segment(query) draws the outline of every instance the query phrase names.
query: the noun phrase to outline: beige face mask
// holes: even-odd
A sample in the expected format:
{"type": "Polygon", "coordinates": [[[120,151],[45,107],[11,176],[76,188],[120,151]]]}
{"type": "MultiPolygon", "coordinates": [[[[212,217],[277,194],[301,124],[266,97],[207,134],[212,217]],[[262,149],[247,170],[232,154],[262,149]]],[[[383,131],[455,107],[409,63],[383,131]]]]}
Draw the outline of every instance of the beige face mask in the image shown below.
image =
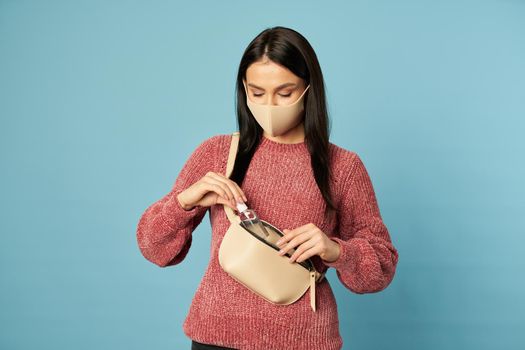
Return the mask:
{"type": "Polygon", "coordinates": [[[285,133],[299,124],[302,118],[304,110],[304,96],[310,85],[308,85],[299,98],[292,104],[280,106],[268,105],[254,103],[250,101],[245,83],[243,82],[246,93],[247,105],[256,120],[263,129],[264,130],[273,137],[281,135],[285,133]]]}

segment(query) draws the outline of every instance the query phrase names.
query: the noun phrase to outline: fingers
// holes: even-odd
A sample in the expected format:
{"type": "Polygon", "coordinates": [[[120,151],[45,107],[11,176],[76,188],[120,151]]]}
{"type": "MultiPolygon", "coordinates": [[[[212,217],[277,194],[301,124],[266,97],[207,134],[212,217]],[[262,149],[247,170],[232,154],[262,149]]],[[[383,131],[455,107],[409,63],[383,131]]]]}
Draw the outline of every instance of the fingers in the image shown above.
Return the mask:
{"type": "Polygon", "coordinates": [[[214,183],[220,184],[228,193],[228,199],[234,199],[234,201],[245,202],[247,201],[247,197],[239,186],[233,181],[221,174],[215,173],[210,171],[207,175],[210,179],[210,181],[214,181],[214,183]]]}
{"type": "Polygon", "coordinates": [[[289,241],[295,237],[316,227],[309,224],[304,225],[291,230],[284,229],[283,232],[285,233],[284,236],[280,238],[277,242],[278,246],[281,243],[285,243],[289,241]]]}
{"type": "Polygon", "coordinates": [[[295,261],[299,263],[304,261],[315,255],[318,255],[320,250],[317,245],[318,244],[313,244],[312,246],[303,250],[302,252],[298,250],[290,257],[289,262],[292,263],[295,261]]]}
{"type": "Polygon", "coordinates": [[[284,236],[280,238],[277,242],[278,247],[282,249],[278,253],[282,256],[295,248],[289,259],[289,262],[293,263],[294,261],[301,262],[311,257],[311,256],[321,254],[325,249],[325,245],[323,242],[326,236],[316,225],[310,223],[291,230],[284,229],[284,236]]]}
{"type": "Polygon", "coordinates": [[[235,192],[235,196],[238,200],[246,202],[247,198],[243,191],[237,183],[228,178],[222,174],[218,173],[213,173],[216,175],[228,184],[233,186],[233,191],[235,192]]]}
{"type": "MultiPolygon", "coordinates": [[[[306,247],[310,247],[312,244],[316,244],[315,240],[311,239],[315,232],[308,231],[302,232],[302,234],[298,235],[291,240],[287,243],[281,243],[277,245],[282,249],[279,251],[279,255],[284,255],[291,249],[299,246],[294,253],[295,257],[297,257],[297,250],[302,249],[301,247],[306,244],[306,247]],[[304,243],[308,241],[312,241],[309,243],[304,243]]],[[[283,238],[279,239],[282,240],[283,238]]]]}
{"type": "Polygon", "coordinates": [[[216,192],[221,194],[221,195],[226,202],[228,202],[229,207],[235,207],[236,205],[236,201],[235,196],[230,187],[224,182],[216,179],[215,177],[211,176],[207,176],[206,183],[207,185],[212,186],[213,189],[220,189],[220,192],[216,192]]]}
{"type": "Polygon", "coordinates": [[[217,199],[217,203],[219,204],[223,204],[229,206],[233,211],[237,210],[236,206],[233,205],[231,200],[225,199],[223,197],[219,196],[217,199]]]}
{"type": "Polygon", "coordinates": [[[231,192],[228,191],[228,187],[224,184],[215,180],[211,179],[207,176],[204,181],[202,181],[200,185],[203,187],[206,192],[210,191],[214,192],[224,199],[225,201],[229,201],[233,198],[231,192]]]}
{"type": "Polygon", "coordinates": [[[214,199],[214,204],[223,204],[229,206],[233,211],[237,210],[236,204],[233,198],[223,186],[226,186],[218,183],[213,183],[207,180],[200,184],[207,195],[213,194],[217,196],[215,200],[214,199]]]}

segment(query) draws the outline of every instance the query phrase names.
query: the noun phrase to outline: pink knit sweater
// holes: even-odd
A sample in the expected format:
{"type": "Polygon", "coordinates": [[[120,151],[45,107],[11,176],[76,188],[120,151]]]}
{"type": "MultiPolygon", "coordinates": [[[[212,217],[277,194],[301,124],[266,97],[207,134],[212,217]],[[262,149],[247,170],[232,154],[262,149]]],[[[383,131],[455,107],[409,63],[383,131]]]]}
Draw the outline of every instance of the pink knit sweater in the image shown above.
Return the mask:
{"type": "MultiPolygon", "coordinates": [[[[204,140],[193,152],[185,163],[170,192],[147,208],[140,218],[136,232],[139,249],[147,260],[161,267],[176,265],[182,262],[191,246],[192,233],[209,209],[211,228],[211,247],[209,264],[194,296],[183,326],[184,333],[196,341],[239,349],[302,349],[331,350],[342,349],[342,340],[339,330],[338,309],[330,283],[326,278],[316,285],[316,313],[311,310],[308,291],[295,303],[288,305],[274,305],[243,286],[223,271],[218,262],[218,251],[223,237],[230,224],[222,205],[207,207],[196,207],[187,211],[180,206],[176,198],[177,194],[196,182],[209,171],[225,174],[231,134],[219,134],[204,140]]],[[[337,219],[330,221],[323,217],[325,202],[316,184],[306,143],[290,144],[279,143],[264,137],[253,157],[241,187],[248,198],[247,205],[255,210],[260,217],[282,229],[292,229],[308,223],[314,224],[340,245],[340,257],[334,262],[324,262],[318,255],[311,258],[319,272],[325,272],[329,266],[335,268],[339,280],[350,291],[361,294],[381,291],[389,285],[394,276],[398,258],[398,253],[382,220],[370,178],[361,159],[356,153],[330,143],[331,168],[335,178],[330,183],[338,210],[337,219]]]]}

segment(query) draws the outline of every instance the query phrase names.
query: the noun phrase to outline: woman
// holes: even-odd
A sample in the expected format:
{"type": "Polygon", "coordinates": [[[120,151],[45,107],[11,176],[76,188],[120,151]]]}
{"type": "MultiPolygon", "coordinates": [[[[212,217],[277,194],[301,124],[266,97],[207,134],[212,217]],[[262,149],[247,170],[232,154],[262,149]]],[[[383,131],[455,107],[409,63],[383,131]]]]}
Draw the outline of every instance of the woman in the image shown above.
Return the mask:
{"type": "Polygon", "coordinates": [[[195,294],[182,329],[192,341],[192,349],[306,349],[327,350],[342,349],[342,339],[339,332],[338,309],[329,281],[323,278],[316,287],[317,311],[311,312],[308,292],[291,305],[276,305],[266,301],[228,275],[218,264],[218,249],[229,223],[223,204],[236,210],[236,201],[244,202],[262,218],[285,231],[280,247],[282,255],[292,249],[296,250],[289,259],[298,262],[310,258],[319,272],[334,268],[341,283],[350,291],[361,294],[381,291],[392,282],[398,259],[398,253],[382,220],[371,181],[363,162],[357,154],[329,142],[328,119],[322,73],[314,51],[306,39],[296,31],[283,27],[274,27],[263,31],[249,44],[241,60],[237,78],[237,111],[240,140],[231,177],[224,177],[232,134],[215,135],[203,141],[189,156],[169,193],[146,209],[138,223],[137,238],[140,249],[145,258],[162,267],[176,265],[184,259],[191,245],[193,232],[209,209],[212,231],[211,253],[208,267],[195,294]]]}

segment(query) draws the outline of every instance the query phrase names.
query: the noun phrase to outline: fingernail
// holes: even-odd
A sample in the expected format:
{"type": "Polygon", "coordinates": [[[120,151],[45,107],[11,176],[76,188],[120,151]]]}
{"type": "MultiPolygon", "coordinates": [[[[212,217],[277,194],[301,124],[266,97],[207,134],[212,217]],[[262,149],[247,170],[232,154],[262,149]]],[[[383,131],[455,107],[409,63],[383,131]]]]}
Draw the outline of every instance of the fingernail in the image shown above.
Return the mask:
{"type": "Polygon", "coordinates": [[[283,242],[280,240],[279,240],[275,242],[277,243],[275,244],[279,245],[283,242]]]}

